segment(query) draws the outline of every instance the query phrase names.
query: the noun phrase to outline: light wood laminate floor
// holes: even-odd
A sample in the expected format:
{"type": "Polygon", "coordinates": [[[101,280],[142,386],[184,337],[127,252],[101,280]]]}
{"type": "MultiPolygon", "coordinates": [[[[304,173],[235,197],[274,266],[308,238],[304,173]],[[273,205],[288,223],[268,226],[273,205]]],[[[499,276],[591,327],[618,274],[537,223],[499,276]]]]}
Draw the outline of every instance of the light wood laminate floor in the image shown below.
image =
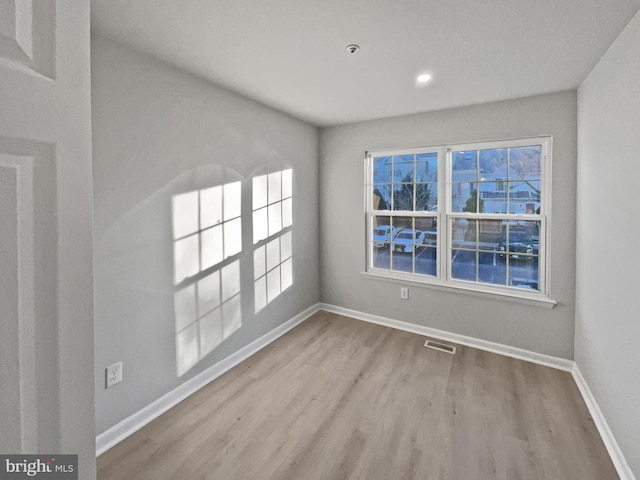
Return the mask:
{"type": "Polygon", "coordinates": [[[385,480],[432,479],[549,479],[606,480],[619,478],[570,373],[459,345],[455,355],[424,348],[424,337],[321,311],[289,333],[251,357],[98,458],[98,480],[154,479],[286,480],[339,479],[385,480]]]}

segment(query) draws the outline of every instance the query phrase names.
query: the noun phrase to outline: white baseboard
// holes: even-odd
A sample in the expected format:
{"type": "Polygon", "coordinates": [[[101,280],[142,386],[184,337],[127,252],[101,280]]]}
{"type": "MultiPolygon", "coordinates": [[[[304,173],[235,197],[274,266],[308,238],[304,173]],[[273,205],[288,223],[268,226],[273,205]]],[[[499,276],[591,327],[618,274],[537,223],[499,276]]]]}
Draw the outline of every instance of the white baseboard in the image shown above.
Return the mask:
{"type": "Polygon", "coordinates": [[[636,480],[635,476],[631,470],[601,410],[579,368],[575,362],[571,372],[591,415],[621,480],[636,480]]]}
{"type": "Polygon", "coordinates": [[[578,367],[574,361],[537,353],[514,347],[384,317],[323,303],[317,303],[226,358],[215,364],[139,411],[110,428],[96,437],[96,455],[99,456],[174,406],[292,329],[320,310],[326,311],[368,322],[476,348],[565,371],[571,372],[591,415],[621,480],[636,480],[608,424],[578,367]]]}
{"type": "Polygon", "coordinates": [[[249,357],[268,345],[301,323],[320,310],[320,304],[315,304],[276,328],[195,376],[142,409],[100,434],[96,438],[96,456],[99,456],[161,415],[177,404],[249,357]]]}
{"type": "Polygon", "coordinates": [[[375,315],[365,313],[328,304],[321,303],[320,308],[327,311],[373,323],[409,332],[476,348],[495,353],[570,372],[573,370],[574,361],[534,352],[502,344],[453,333],[441,330],[375,315]]]}

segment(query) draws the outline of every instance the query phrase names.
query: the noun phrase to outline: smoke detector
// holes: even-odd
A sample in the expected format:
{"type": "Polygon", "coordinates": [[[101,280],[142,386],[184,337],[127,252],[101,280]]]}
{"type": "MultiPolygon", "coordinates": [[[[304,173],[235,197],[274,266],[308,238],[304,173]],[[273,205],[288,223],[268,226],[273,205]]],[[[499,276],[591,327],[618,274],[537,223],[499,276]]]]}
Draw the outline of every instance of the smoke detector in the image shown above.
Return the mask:
{"type": "Polygon", "coordinates": [[[358,45],[354,44],[351,44],[346,47],[346,51],[350,54],[354,54],[358,52],[360,48],[358,45]]]}

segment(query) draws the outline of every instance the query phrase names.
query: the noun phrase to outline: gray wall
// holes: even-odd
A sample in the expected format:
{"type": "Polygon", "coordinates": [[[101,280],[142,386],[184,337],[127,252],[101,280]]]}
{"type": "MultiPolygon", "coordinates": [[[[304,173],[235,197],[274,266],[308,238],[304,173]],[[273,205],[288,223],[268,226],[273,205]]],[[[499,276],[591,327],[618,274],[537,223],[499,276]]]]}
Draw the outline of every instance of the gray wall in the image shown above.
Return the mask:
{"type": "Polygon", "coordinates": [[[96,430],[100,433],[175,388],[181,383],[319,301],[320,291],[317,272],[319,267],[318,186],[318,133],[315,128],[138,53],[98,37],[92,37],[92,74],[95,228],[95,356],[96,430]],[[171,214],[171,195],[223,183],[231,179],[243,181],[243,252],[240,258],[241,271],[242,327],[182,377],[177,377],[176,362],[171,214]],[[284,165],[294,167],[294,223],[293,228],[294,284],[258,314],[254,314],[251,235],[251,176],[268,168],[284,165]],[[123,360],[124,382],[110,389],[104,389],[104,368],[123,360]]]}
{"type": "Polygon", "coordinates": [[[640,478],[640,352],[636,343],[640,335],[640,318],[638,314],[638,275],[640,261],[633,251],[633,245],[640,236],[640,223],[636,215],[638,204],[638,180],[640,176],[640,60],[637,49],[640,44],[640,14],[637,14],[580,87],[578,98],[578,201],[576,321],[575,350],[576,361],[611,428],[636,477],[640,478]]]}
{"type": "Polygon", "coordinates": [[[565,358],[573,359],[575,255],[576,92],[565,92],[556,94],[334,127],[321,130],[320,150],[321,154],[320,199],[321,220],[322,296],[324,302],[365,312],[565,358]],[[456,292],[442,291],[427,287],[411,289],[409,301],[400,300],[398,283],[364,278],[360,275],[365,265],[364,237],[363,160],[365,150],[398,147],[424,146],[458,142],[504,139],[545,134],[553,134],[553,207],[551,229],[551,295],[559,304],[553,309],[516,303],[497,298],[478,297],[456,292]]]}

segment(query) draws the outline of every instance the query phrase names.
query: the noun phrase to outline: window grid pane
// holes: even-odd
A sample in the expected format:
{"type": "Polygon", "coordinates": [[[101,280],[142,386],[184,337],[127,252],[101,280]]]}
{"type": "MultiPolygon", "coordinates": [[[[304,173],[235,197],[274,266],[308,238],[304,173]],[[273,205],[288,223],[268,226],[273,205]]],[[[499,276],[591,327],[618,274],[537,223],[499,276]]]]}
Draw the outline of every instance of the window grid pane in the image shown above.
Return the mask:
{"type": "Polygon", "coordinates": [[[441,284],[456,281],[487,286],[507,288],[546,295],[544,247],[546,216],[549,206],[544,203],[545,172],[550,173],[549,138],[544,137],[529,143],[518,140],[478,144],[450,149],[445,146],[437,148],[441,152],[449,152],[446,156],[433,152],[408,151],[376,154],[368,156],[368,228],[367,233],[368,269],[389,273],[391,277],[419,276],[428,284],[427,276],[441,284]],[[448,183],[439,188],[438,179],[443,175],[445,164],[449,170],[447,174],[448,183]],[[437,217],[441,215],[445,221],[438,229],[437,217]]]}
{"type": "Polygon", "coordinates": [[[539,273],[539,237],[542,224],[538,221],[476,220],[458,218],[451,220],[450,231],[452,235],[450,255],[451,273],[453,279],[540,291],[539,273]]]}

